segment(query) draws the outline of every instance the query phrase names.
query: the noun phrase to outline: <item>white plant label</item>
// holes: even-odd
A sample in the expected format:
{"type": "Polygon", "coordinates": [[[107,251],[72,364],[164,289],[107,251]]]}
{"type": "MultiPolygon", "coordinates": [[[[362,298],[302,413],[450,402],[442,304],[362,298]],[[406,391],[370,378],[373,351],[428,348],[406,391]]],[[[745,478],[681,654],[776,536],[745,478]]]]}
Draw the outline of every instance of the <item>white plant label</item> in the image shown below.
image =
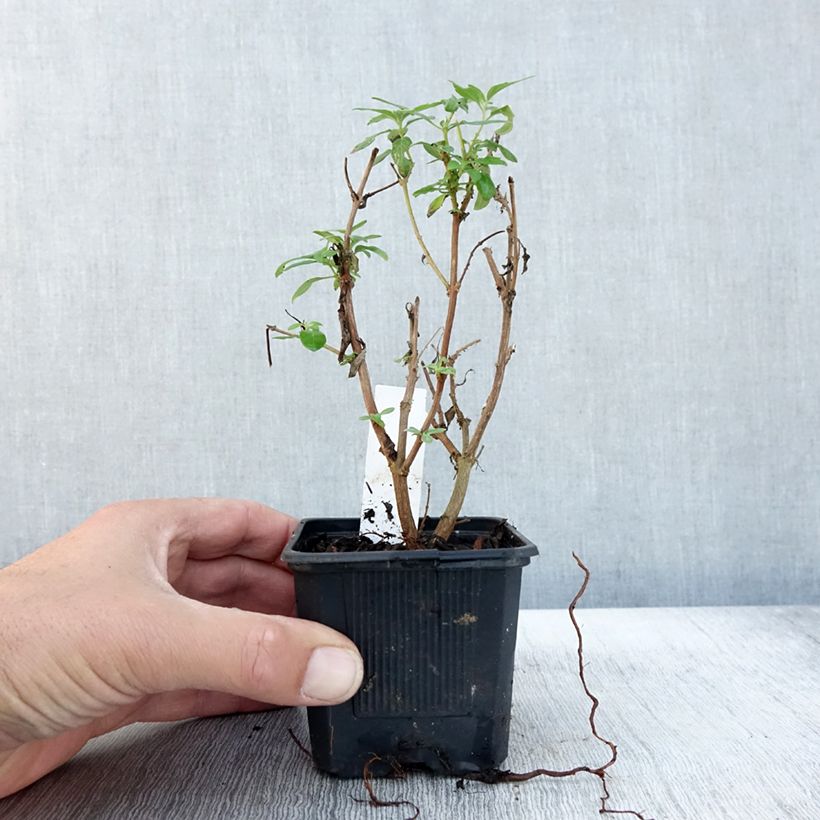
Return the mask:
{"type": "MultiPolygon", "coordinates": [[[[360,534],[372,541],[385,540],[396,543],[401,542],[401,527],[396,510],[396,500],[390,471],[386,459],[379,449],[379,443],[371,424],[368,435],[361,514],[360,534]]],[[[405,391],[404,387],[377,385],[375,389],[375,401],[378,412],[393,406],[393,411],[383,415],[385,429],[394,443],[398,440],[399,406],[405,391]]],[[[415,520],[419,520],[421,499],[424,447],[422,446],[411,466],[408,478],[408,485],[411,509],[415,520]]],[[[407,426],[421,429],[426,417],[426,389],[417,387],[414,392],[407,426]]],[[[415,441],[415,436],[408,434],[408,451],[415,441]]]]}

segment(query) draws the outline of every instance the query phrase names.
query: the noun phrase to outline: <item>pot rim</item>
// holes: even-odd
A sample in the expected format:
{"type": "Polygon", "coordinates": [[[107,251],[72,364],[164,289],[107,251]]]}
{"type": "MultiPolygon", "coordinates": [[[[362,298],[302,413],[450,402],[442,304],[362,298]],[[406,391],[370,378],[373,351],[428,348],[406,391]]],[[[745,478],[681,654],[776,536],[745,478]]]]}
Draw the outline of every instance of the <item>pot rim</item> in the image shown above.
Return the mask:
{"type": "MultiPolygon", "coordinates": [[[[396,564],[410,567],[422,564],[426,566],[443,564],[453,568],[522,566],[530,563],[530,558],[539,552],[535,544],[523,535],[503,517],[469,516],[464,523],[472,526],[465,527],[468,532],[479,532],[501,523],[518,544],[516,546],[475,550],[470,549],[456,550],[425,549],[421,550],[379,550],[354,552],[322,553],[304,552],[295,548],[305,534],[305,530],[320,530],[333,521],[332,533],[358,533],[359,518],[325,517],[304,518],[298,524],[281,555],[283,561],[295,571],[337,570],[349,565],[354,565],[361,570],[370,567],[384,569],[387,565],[396,564]]],[[[434,527],[437,519],[431,517],[428,521],[428,528],[434,527]]],[[[457,529],[466,530],[463,526],[457,529]]]]}

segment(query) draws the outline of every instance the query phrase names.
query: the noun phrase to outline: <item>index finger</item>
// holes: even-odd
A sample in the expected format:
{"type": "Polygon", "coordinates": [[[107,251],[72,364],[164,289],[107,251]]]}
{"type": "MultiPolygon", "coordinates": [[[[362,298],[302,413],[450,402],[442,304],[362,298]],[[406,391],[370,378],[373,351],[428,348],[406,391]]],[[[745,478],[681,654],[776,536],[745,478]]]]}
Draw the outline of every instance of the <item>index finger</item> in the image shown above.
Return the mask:
{"type": "Polygon", "coordinates": [[[190,557],[202,560],[232,555],[238,555],[267,562],[276,562],[297,524],[297,519],[256,501],[233,499],[207,498],[170,499],[163,502],[171,531],[169,541],[171,548],[183,548],[190,557]]]}

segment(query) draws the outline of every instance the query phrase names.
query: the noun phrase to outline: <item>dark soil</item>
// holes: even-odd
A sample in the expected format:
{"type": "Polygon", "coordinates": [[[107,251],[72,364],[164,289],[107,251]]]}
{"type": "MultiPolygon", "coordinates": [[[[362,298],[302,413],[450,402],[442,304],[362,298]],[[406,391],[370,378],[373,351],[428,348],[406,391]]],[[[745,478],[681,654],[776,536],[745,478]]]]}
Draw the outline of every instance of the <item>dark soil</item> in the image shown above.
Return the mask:
{"type": "MultiPolygon", "coordinates": [[[[418,544],[413,549],[436,549],[445,551],[511,548],[519,545],[504,527],[506,521],[501,521],[490,530],[485,532],[466,531],[456,528],[453,534],[446,542],[434,536],[432,531],[420,532],[418,544]]],[[[315,553],[364,552],[407,550],[412,549],[405,543],[397,544],[386,540],[372,541],[357,533],[319,533],[306,539],[299,551],[315,553]]]]}

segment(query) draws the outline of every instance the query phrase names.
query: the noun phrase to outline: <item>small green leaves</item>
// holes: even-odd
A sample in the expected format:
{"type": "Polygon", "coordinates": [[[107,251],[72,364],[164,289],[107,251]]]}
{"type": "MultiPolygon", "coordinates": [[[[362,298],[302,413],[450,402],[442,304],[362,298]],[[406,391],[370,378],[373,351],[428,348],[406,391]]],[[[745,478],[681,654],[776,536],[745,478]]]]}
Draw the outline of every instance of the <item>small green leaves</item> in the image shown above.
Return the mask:
{"type": "Polygon", "coordinates": [[[327,341],[325,334],[320,329],[322,324],[317,321],[311,321],[309,322],[298,322],[290,326],[289,331],[300,327],[299,338],[303,346],[309,350],[314,352],[323,348],[327,341]]]}
{"type": "Polygon", "coordinates": [[[358,244],[353,249],[355,253],[361,252],[370,257],[371,253],[374,253],[378,256],[386,261],[388,260],[388,255],[384,250],[376,246],[358,244]]]}
{"type": "Polygon", "coordinates": [[[451,96],[446,100],[444,102],[444,108],[447,113],[451,114],[456,112],[460,108],[465,111],[468,110],[468,104],[466,100],[455,96],[451,96]]]}
{"type": "Polygon", "coordinates": [[[337,273],[335,260],[336,254],[336,246],[338,238],[334,232],[326,231],[321,232],[317,231],[315,233],[320,234],[326,243],[326,247],[312,253],[292,258],[287,260],[279,265],[274,272],[277,278],[287,271],[293,268],[305,265],[314,264],[322,264],[332,269],[334,273],[337,273]]]}
{"type": "Polygon", "coordinates": [[[461,86],[452,81],[451,84],[459,95],[463,98],[475,103],[481,105],[485,102],[485,94],[478,88],[475,85],[461,86]]]}
{"type": "Polygon", "coordinates": [[[406,431],[417,437],[420,437],[423,443],[431,443],[436,435],[446,432],[444,427],[431,427],[422,431],[414,427],[408,427],[406,431]]]}
{"type": "Polygon", "coordinates": [[[335,278],[331,275],[325,276],[313,277],[306,280],[296,289],[292,296],[292,302],[293,302],[309,290],[316,282],[335,278]]]}
{"type": "Polygon", "coordinates": [[[490,112],[492,116],[502,115],[506,121],[500,127],[496,129],[496,134],[501,135],[508,133],[512,130],[514,115],[509,105],[507,105],[494,109],[490,112]]]}
{"type": "Polygon", "coordinates": [[[389,407],[375,413],[364,415],[359,417],[360,420],[370,421],[375,424],[383,428],[386,427],[382,416],[393,412],[395,408],[393,407],[389,407]]]}
{"type": "Polygon", "coordinates": [[[449,360],[443,356],[439,356],[434,362],[425,364],[424,367],[431,373],[438,375],[455,375],[455,368],[449,364],[449,360]]]}
{"type": "Polygon", "coordinates": [[[324,241],[325,247],[312,253],[292,258],[280,264],[275,271],[276,278],[295,267],[313,264],[321,264],[332,270],[329,275],[312,277],[306,280],[297,288],[292,297],[292,302],[308,291],[315,283],[325,279],[332,279],[334,288],[338,290],[340,271],[346,261],[348,274],[355,280],[359,274],[359,259],[357,254],[361,253],[369,258],[374,254],[385,260],[389,257],[383,249],[372,244],[372,240],[380,238],[380,234],[360,234],[354,233],[365,225],[368,220],[362,220],[352,226],[350,238],[350,251],[344,251],[344,228],[325,230],[313,230],[314,234],[324,241]]]}
{"type": "Polygon", "coordinates": [[[427,210],[427,218],[431,217],[437,210],[439,210],[446,200],[449,194],[446,193],[442,193],[434,198],[430,203],[427,210]]]}

